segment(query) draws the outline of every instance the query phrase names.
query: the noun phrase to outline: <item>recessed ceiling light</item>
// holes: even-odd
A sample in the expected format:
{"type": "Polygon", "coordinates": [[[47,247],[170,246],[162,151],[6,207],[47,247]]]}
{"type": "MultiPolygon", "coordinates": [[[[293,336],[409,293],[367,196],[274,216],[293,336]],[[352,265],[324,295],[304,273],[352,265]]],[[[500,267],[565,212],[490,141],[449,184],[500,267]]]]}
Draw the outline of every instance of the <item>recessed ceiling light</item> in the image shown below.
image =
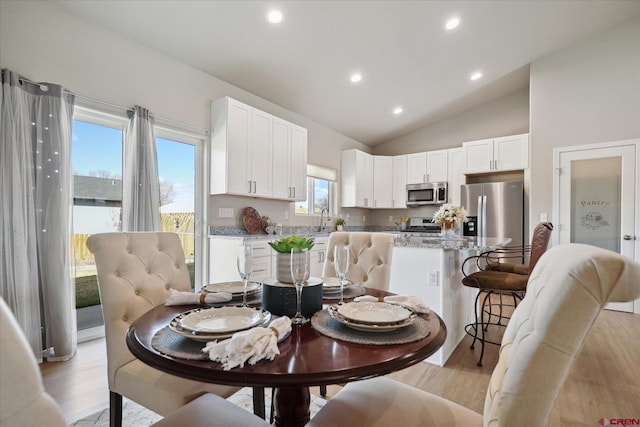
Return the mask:
{"type": "Polygon", "coordinates": [[[351,75],[350,80],[351,82],[356,83],[361,81],[362,79],[362,75],[358,73],[354,73],[356,74],[351,75]]]}
{"type": "Polygon", "coordinates": [[[276,24],[281,22],[283,18],[283,15],[281,11],[277,10],[273,10],[268,13],[267,18],[269,22],[276,24]]]}
{"type": "Polygon", "coordinates": [[[395,109],[394,107],[393,114],[397,115],[402,113],[403,112],[403,108],[401,107],[396,107],[395,109]]]}
{"type": "Polygon", "coordinates": [[[457,17],[455,17],[450,19],[446,22],[445,27],[447,30],[451,30],[455,28],[460,24],[460,19],[457,17]]]}
{"type": "Polygon", "coordinates": [[[475,72],[470,76],[470,80],[474,81],[480,79],[482,77],[482,73],[480,72],[475,72]]]}

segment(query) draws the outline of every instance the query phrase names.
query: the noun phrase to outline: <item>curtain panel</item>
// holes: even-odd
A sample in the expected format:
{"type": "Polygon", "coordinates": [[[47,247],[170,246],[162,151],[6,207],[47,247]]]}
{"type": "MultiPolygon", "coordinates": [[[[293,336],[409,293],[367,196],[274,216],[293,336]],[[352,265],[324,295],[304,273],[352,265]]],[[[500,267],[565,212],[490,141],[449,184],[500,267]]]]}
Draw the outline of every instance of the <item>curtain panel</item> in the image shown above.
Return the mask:
{"type": "Polygon", "coordinates": [[[148,110],[136,105],[130,115],[129,123],[124,134],[124,141],[123,200],[122,204],[123,212],[123,231],[161,231],[160,210],[160,192],[157,168],[157,155],[152,116],[148,110]]]}
{"type": "Polygon", "coordinates": [[[60,86],[47,83],[34,83],[4,68],[0,96],[0,184],[1,196],[0,217],[0,293],[11,308],[24,332],[37,359],[41,361],[44,353],[48,360],[66,360],[75,354],[76,338],[75,287],[71,277],[71,214],[72,210],[71,143],[74,96],[60,86]]]}

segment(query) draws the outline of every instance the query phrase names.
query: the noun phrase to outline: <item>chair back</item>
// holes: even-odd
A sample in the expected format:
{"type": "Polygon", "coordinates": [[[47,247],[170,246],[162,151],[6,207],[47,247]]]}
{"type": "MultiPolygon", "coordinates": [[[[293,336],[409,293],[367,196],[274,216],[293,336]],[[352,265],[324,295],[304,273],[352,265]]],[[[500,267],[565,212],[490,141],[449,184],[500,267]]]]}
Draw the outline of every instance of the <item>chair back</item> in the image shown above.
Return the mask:
{"type": "Polygon", "coordinates": [[[553,247],[543,254],[529,279],[528,289],[525,297],[514,312],[504,333],[497,364],[490,380],[484,408],[484,426],[507,426],[522,425],[525,419],[527,427],[542,426],[546,424],[559,392],[577,355],[582,348],[589,331],[600,311],[607,302],[620,302],[634,300],[640,296],[640,264],[611,251],[583,244],[567,244],[553,247]]]}
{"type": "Polygon", "coordinates": [[[350,245],[350,265],[348,270],[347,277],[352,283],[371,288],[389,290],[390,275],[394,238],[392,234],[386,233],[356,232],[334,232],[330,234],[323,270],[323,277],[335,277],[334,262],[334,246],[339,245],[350,245]]]}
{"type": "Polygon", "coordinates": [[[41,374],[34,355],[20,327],[4,299],[0,298],[0,362],[0,426],[7,427],[42,426],[66,427],[67,425],[61,412],[54,400],[44,391],[41,374]]]}
{"type": "Polygon", "coordinates": [[[174,233],[156,232],[130,232],[93,234],[87,241],[87,247],[94,254],[101,302],[105,325],[109,386],[113,386],[117,369],[135,359],[126,346],[125,335],[130,324],[147,311],[156,306],[164,303],[171,288],[181,291],[187,291],[191,289],[189,273],[186,267],[184,253],[178,235],[174,233]]]}
{"type": "Polygon", "coordinates": [[[529,264],[529,275],[530,275],[541,256],[547,249],[553,229],[553,225],[549,222],[541,222],[535,227],[531,241],[531,250],[529,264]]]}

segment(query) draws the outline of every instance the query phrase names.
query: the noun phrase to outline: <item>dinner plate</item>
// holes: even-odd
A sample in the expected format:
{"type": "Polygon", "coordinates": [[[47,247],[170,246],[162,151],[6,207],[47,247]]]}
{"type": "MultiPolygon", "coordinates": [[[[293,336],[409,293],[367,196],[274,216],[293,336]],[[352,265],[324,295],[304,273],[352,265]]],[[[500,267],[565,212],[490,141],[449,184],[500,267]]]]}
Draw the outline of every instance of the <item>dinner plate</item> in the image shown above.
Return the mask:
{"type": "MultiPolygon", "coordinates": [[[[243,296],[243,281],[233,281],[231,282],[226,282],[211,284],[207,285],[202,288],[203,291],[215,293],[216,292],[227,292],[232,294],[232,298],[233,297],[243,296]]],[[[256,293],[261,290],[261,283],[257,282],[253,282],[249,281],[247,285],[247,295],[251,295],[256,293]]]]}
{"type": "Polygon", "coordinates": [[[402,322],[411,317],[412,311],[400,306],[383,302],[374,302],[364,301],[362,302],[352,302],[340,305],[337,309],[339,313],[347,319],[359,323],[365,323],[378,325],[402,322]]]}
{"type": "MultiPolygon", "coordinates": [[[[326,277],[322,278],[323,282],[323,292],[328,293],[340,292],[340,283],[338,278],[332,277],[326,277]]],[[[346,289],[352,283],[345,279],[344,282],[343,289],[346,289]]]]}
{"type": "MultiPolygon", "coordinates": [[[[182,313],[174,318],[168,325],[171,330],[185,337],[202,342],[206,342],[221,339],[225,339],[231,337],[235,333],[241,331],[232,331],[220,333],[211,333],[188,330],[182,327],[182,319],[192,314],[206,309],[199,308],[182,313]]],[[[261,312],[262,319],[260,323],[254,326],[254,327],[266,325],[271,319],[273,315],[268,311],[264,310],[254,309],[261,312]]]]}
{"type": "Polygon", "coordinates": [[[339,313],[339,306],[329,306],[328,311],[331,318],[353,329],[368,332],[390,332],[410,325],[414,323],[417,317],[417,313],[412,313],[410,317],[401,321],[393,323],[376,324],[370,323],[362,323],[348,319],[339,313]]]}
{"type": "Polygon", "coordinates": [[[248,329],[264,321],[261,309],[246,307],[227,306],[227,307],[212,308],[200,310],[189,314],[180,319],[180,325],[183,329],[200,333],[211,333],[218,334],[238,331],[248,329]]]}

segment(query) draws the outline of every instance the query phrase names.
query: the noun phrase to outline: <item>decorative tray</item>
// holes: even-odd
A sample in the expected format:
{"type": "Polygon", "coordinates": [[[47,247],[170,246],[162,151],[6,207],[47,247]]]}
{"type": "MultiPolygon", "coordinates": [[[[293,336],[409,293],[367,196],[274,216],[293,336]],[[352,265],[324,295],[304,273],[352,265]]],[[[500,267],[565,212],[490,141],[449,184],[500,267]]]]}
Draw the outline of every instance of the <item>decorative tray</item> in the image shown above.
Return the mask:
{"type": "Polygon", "coordinates": [[[257,210],[252,207],[247,207],[243,209],[241,216],[243,224],[248,233],[252,234],[256,234],[260,232],[261,228],[262,217],[260,215],[257,210]]]}

